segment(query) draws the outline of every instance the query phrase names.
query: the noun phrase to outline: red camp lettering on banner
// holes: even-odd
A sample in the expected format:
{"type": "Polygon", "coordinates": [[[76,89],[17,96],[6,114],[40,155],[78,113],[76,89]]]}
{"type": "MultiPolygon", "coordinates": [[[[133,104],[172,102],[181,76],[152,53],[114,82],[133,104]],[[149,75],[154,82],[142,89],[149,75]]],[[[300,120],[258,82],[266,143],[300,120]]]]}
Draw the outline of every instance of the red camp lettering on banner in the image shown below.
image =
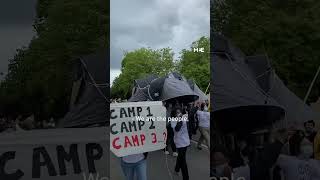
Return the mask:
{"type": "MultiPolygon", "coordinates": [[[[126,148],[139,146],[143,146],[145,144],[146,138],[144,134],[139,134],[141,135],[124,136],[124,137],[120,139],[120,137],[115,138],[112,140],[112,144],[113,148],[119,150],[117,149],[126,148]]],[[[152,133],[152,137],[153,137],[152,143],[155,143],[157,141],[155,135],[155,133],[152,133]]]]}
{"type": "Polygon", "coordinates": [[[145,135],[143,134],[140,135],[141,143],[143,145],[144,145],[145,137],[145,135]]]}
{"type": "Polygon", "coordinates": [[[128,147],[128,143],[129,144],[131,148],[132,145],[128,136],[125,136],[125,143],[124,147],[127,148],[128,147]]]}
{"type": "Polygon", "coordinates": [[[116,142],[120,139],[118,136],[116,139],[115,137],[112,143],[113,147],[116,149],[120,149],[121,147],[121,145],[116,145],[116,142]]]}
{"type": "Polygon", "coordinates": [[[157,138],[155,133],[151,133],[152,137],[152,142],[153,144],[157,143],[157,138]]]}
{"type": "Polygon", "coordinates": [[[132,141],[134,146],[139,146],[139,139],[138,135],[134,135],[133,137],[132,135],[132,141]]]}

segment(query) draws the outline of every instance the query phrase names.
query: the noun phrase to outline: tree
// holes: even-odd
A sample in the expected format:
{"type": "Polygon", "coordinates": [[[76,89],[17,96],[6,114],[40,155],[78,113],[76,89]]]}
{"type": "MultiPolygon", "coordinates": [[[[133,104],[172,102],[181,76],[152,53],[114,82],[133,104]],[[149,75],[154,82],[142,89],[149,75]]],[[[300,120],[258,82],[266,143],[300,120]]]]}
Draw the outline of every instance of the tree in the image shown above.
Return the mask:
{"type": "MultiPolygon", "coordinates": [[[[279,1],[273,0],[269,1],[257,0],[246,0],[242,1],[226,0],[225,2],[230,9],[229,15],[226,19],[223,15],[224,9],[218,8],[221,6],[216,6],[215,11],[212,15],[214,19],[225,19],[226,23],[216,22],[217,26],[213,30],[217,31],[221,30],[224,35],[232,39],[247,55],[266,54],[272,61],[273,66],[280,78],[284,80],[289,88],[301,98],[303,99],[305,95],[320,62],[320,53],[319,49],[320,37],[320,14],[317,12],[320,6],[320,2],[307,0],[295,1],[279,1]],[[219,27],[220,24],[224,24],[222,28],[219,27]]],[[[308,101],[314,101],[319,97],[320,77],[314,87],[308,101]]]]}
{"type": "MultiPolygon", "coordinates": [[[[10,60],[9,71],[4,81],[1,85],[1,102],[2,107],[14,107],[15,113],[36,114],[37,119],[49,118],[50,116],[61,117],[67,112],[72,83],[72,67],[76,57],[93,53],[97,50],[108,47],[109,43],[109,2],[98,0],[55,0],[51,1],[45,0],[39,0],[37,7],[37,14],[34,25],[37,34],[27,47],[17,50],[16,56],[10,60]]],[[[7,113],[13,113],[8,111],[7,113]]]]}
{"type": "Polygon", "coordinates": [[[181,55],[180,59],[177,64],[177,67],[178,71],[188,79],[192,79],[199,86],[201,90],[205,92],[205,91],[208,86],[210,82],[210,48],[209,46],[210,42],[209,38],[205,37],[201,37],[200,39],[192,43],[192,44],[189,50],[184,49],[181,51],[181,55]],[[204,52],[194,52],[194,48],[204,48],[204,52]]]}
{"type": "Polygon", "coordinates": [[[210,58],[209,49],[209,37],[202,37],[191,44],[190,49],[184,49],[180,52],[181,56],[178,60],[174,60],[174,52],[169,48],[165,48],[157,50],[153,50],[149,48],[142,48],[129,52],[125,53],[124,59],[122,60],[121,73],[114,81],[111,91],[111,98],[119,98],[126,99],[130,97],[131,95],[134,80],[148,76],[146,75],[154,74],[160,76],[164,76],[171,72],[176,71],[182,74],[188,79],[193,80],[204,92],[209,85],[210,79],[210,69],[209,62],[210,64],[209,56],[210,58]],[[193,48],[204,48],[204,52],[193,52],[193,48]]]}
{"type": "Polygon", "coordinates": [[[216,33],[221,33],[228,22],[229,18],[232,13],[232,10],[229,4],[231,3],[228,3],[224,0],[211,0],[210,7],[211,5],[211,16],[210,21],[211,28],[210,26],[211,31],[215,32],[216,33]]]}
{"type": "Polygon", "coordinates": [[[141,48],[139,49],[125,53],[121,68],[121,74],[114,80],[113,85],[111,91],[111,96],[114,97],[125,99],[129,98],[131,95],[131,91],[133,87],[133,81],[136,79],[142,78],[149,74],[153,74],[161,76],[165,75],[174,69],[174,54],[170,48],[165,48],[157,50],[153,50],[149,48],[141,48]]]}

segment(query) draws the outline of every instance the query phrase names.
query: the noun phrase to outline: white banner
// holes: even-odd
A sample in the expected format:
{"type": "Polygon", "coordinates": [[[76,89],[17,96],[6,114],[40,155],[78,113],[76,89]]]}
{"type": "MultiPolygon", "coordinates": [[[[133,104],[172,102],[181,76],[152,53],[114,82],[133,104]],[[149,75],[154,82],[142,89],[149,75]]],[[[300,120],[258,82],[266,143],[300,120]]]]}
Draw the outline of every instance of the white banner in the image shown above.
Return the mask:
{"type": "Polygon", "coordinates": [[[15,132],[6,134],[0,134],[0,180],[109,180],[109,154],[108,139],[109,133],[106,128],[81,128],[77,129],[70,128],[66,129],[53,129],[15,132]]]}
{"type": "Polygon", "coordinates": [[[128,155],[141,153],[153,151],[165,148],[166,140],[167,136],[166,125],[166,110],[161,101],[147,101],[145,102],[139,102],[117,103],[111,104],[110,109],[110,149],[116,156],[121,157],[128,155]]]}

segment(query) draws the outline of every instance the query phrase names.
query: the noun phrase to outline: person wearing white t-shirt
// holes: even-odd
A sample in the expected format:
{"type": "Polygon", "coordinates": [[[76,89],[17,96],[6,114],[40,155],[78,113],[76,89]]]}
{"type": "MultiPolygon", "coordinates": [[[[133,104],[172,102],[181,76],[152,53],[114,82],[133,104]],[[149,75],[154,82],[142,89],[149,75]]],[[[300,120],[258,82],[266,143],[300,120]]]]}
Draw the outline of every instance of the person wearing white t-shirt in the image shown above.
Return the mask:
{"type": "Polygon", "coordinates": [[[206,111],[205,110],[205,106],[204,102],[201,106],[200,110],[198,110],[196,114],[197,114],[198,121],[199,125],[199,130],[201,134],[198,143],[198,149],[201,150],[201,145],[203,142],[205,140],[209,148],[210,148],[210,113],[206,111]]]}
{"type": "Polygon", "coordinates": [[[188,167],[187,168],[186,155],[187,148],[190,144],[190,141],[188,132],[187,123],[188,118],[186,115],[182,115],[182,111],[180,108],[176,108],[178,109],[173,110],[172,115],[175,117],[181,119],[178,121],[171,121],[171,125],[174,130],[174,140],[178,153],[178,155],[175,168],[175,172],[178,174],[180,170],[181,169],[183,180],[189,180],[188,167]]]}
{"type": "Polygon", "coordinates": [[[135,154],[122,157],[121,160],[121,166],[124,174],[126,178],[126,180],[147,180],[147,171],[146,158],[147,154],[145,153],[138,153],[140,154],[135,154]]]}
{"type": "Polygon", "coordinates": [[[320,178],[320,161],[313,159],[307,158],[309,159],[305,159],[294,156],[282,155],[280,155],[278,159],[278,163],[277,163],[281,168],[284,174],[285,180],[319,180],[320,178]]]}
{"type": "Polygon", "coordinates": [[[320,178],[320,161],[313,159],[309,158],[313,156],[313,147],[311,142],[301,133],[298,132],[292,136],[289,141],[290,147],[290,156],[286,155],[280,155],[277,161],[277,165],[281,168],[284,174],[285,180],[319,180],[320,178]]]}

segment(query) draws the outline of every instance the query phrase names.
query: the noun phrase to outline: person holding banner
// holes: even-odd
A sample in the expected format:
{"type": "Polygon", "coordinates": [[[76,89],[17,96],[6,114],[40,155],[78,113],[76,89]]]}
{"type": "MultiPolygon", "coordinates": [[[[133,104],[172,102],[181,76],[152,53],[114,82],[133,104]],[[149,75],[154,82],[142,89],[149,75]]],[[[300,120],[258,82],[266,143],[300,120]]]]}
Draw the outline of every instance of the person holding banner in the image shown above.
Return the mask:
{"type": "Polygon", "coordinates": [[[183,180],[189,180],[188,168],[187,166],[186,157],[186,153],[187,149],[190,144],[190,141],[188,133],[187,123],[188,117],[184,115],[182,115],[182,111],[180,108],[176,108],[176,109],[172,111],[172,116],[173,114],[175,118],[179,119],[178,121],[174,120],[175,121],[171,121],[171,125],[174,130],[174,141],[176,145],[178,152],[178,156],[176,161],[175,172],[178,176],[178,174],[180,170],[181,169],[183,180]]]}
{"type": "Polygon", "coordinates": [[[146,164],[147,153],[139,153],[141,154],[136,154],[125,156],[121,158],[121,166],[124,174],[126,178],[126,180],[147,180],[147,162],[146,164]]]}
{"type": "Polygon", "coordinates": [[[172,154],[172,156],[177,157],[178,155],[176,148],[176,146],[174,142],[174,132],[170,122],[169,121],[167,125],[166,129],[167,127],[167,132],[168,136],[166,142],[165,154],[168,155],[170,154],[168,150],[170,149],[167,147],[171,146],[172,154]]]}
{"type": "Polygon", "coordinates": [[[189,134],[189,138],[192,139],[192,135],[196,135],[196,134],[198,127],[198,120],[196,116],[196,114],[198,110],[199,109],[198,104],[192,103],[189,111],[188,112],[188,126],[189,134]]]}
{"type": "Polygon", "coordinates": [[[164,150],[166,155],[167,155],[171,154],[169,152],[169,146],[171,146],[172,154],[175,157],[179,156],[178,155],[178,153],[176,151],[176,147],[174,141],[174,132],[172,126],[171,128],[171,124],[169,120],[168,122],[168,117],[172,116],[171,115],[172,109],[172,104],[168,103],[166,103],[166,106],[165,106],[167,110],[166,113],[167,113],[166,116],[167,126],[166,124],[167,133],[166,148],[164,150]]]}

